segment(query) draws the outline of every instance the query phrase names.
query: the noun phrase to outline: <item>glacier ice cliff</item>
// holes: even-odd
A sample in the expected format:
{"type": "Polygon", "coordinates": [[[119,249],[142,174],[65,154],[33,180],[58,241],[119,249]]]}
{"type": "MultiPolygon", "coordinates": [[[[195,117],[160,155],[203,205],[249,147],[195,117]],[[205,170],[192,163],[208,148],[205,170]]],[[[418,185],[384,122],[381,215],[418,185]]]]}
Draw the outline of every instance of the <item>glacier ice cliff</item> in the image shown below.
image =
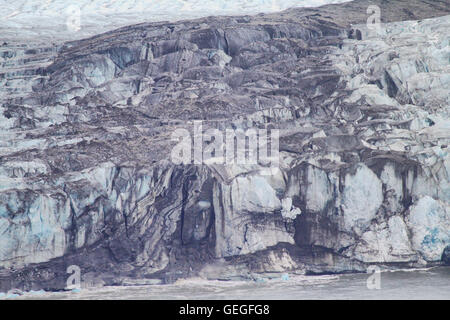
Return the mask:
{"type": "Polygon", "coordinates": [[[79,265],[84,276],[97,279],[97,285],[124,284],[139,278],[170,282],[182,277],[201,276],[212,279],[254,278],[257,273],[297,272],[304,273],[364,272],[371,263],[389,268],[427,266],[448,262],[450,239],[450,119],[450,68],[449,57],[450,2],[441,1],[432,6],[423,1],[357,1],[314,8],[299,8],[256,16],[212,17],[174,22],[156,22],[133,25],[84,39],[65,42],[29,41],[5,41],[0,48],[0,289],[64,289],[69,265],[79,265]],[[204,129],[263,128],[280,129],[280,168],[267,175],[264,167],[239,165],[175,165],[169,158],[175,144],[170,135],[177,129],[192,129],[194,120],[202,120],[204,129]],[[366,28],[368,4],[380,5],[382,22],[380,30],[366,28]]]}

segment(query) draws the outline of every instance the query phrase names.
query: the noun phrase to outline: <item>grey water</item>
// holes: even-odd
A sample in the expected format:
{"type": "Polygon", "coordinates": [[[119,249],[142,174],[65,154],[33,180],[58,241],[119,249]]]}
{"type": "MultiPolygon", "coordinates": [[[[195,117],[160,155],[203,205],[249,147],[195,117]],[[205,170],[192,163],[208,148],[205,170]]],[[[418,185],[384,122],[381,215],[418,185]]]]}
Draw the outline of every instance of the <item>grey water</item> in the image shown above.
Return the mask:
{"type": "Polygon", "coordinates": [[[429,299],[450,300],[450,267],[434,267],[436,268],[393,271],[379,273],[379,289],[369,289],[367,285],[369,274],[319,275],[314,276],[296,275],[284,275],[278,279],[255,281],[217,281],[198,279],[192,279],[180,280],[173,284],[161,285],[129,286],[96,288],[62,292],[32,292],[19,296],[6,299],[139,299],[146,299],[150,300],[163,299],[204,299],[208,300],[221,299],[239,299],[262,300],[273,299],[277,300],[316,299],[429,299]]]}

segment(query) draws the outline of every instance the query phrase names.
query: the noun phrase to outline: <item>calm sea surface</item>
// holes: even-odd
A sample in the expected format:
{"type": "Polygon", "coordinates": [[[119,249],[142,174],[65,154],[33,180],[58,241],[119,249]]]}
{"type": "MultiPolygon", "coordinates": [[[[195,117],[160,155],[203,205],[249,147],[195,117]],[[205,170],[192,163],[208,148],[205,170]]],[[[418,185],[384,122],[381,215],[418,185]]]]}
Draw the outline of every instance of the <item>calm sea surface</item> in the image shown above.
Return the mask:
{"type": "MultiPolygon", "coordinates": [[[[158,285],[115,287],[107,287],[92,289],[83,289],[73,292],[28,292],[21,296],[10,296],[6,299],[291,299],[429,299],[450,299],[450,267],[440,267],[436,268],[384,272],[380,274],[380,289],[367,289],[368,274],[327,275],[315,276],[284,275],[283,278],[254,282],[250,281],[211,281],[199,279],[182,280],[170,285],[158,285]]],[[[2,299],[7,298],[4,294],[2,299]]]]}

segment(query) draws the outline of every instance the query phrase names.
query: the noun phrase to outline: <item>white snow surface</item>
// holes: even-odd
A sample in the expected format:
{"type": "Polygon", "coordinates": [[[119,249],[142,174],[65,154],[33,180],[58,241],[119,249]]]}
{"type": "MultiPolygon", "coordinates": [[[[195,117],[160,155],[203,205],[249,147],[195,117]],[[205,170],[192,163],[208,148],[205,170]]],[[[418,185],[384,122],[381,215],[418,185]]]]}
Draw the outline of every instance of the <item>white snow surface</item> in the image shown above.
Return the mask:
{"type": "Polygon", "coordinates": [[[167,21],[173,21],[217,15],[248,15],[260,13],[267,13],[281,11],[293,7],[315,7],[327,4],[348,2],[348,0],[13,0],[0,0],[0,31],[3,39],[26,38],[36,40],[35,37],[57,40],[77,39],[90,36],[124,26],[144,22],[167,21]]]}

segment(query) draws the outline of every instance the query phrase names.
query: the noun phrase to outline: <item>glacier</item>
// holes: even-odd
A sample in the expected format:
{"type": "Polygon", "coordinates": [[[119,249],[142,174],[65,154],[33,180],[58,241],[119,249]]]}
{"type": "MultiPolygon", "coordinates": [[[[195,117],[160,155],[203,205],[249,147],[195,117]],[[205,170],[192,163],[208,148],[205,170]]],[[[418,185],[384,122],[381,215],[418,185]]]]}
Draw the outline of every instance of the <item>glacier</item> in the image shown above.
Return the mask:
{"type": "MultiPolygon", "coordinates": [[[[81,31],[76,35],[44,33],[45,27],[23,31],[23,38],[15,38],[13,24],[20,26],[33,11],[58,15],[64,7],[61,1],[49,1],[44,9],[29,2],[2,24],[8,28],[0,53],[0,292],[15,288],[26,290],[64,290],[67,278],[67,266],[78,265],[86,279],[94,279],[97,286],[144,282],[171,283],[181,278],[196,277],[225,280],[261,278],[268,274],[294,272],[298,274],[363,272],[374,263],[385,269],[428,267],[447,263],[450,242],[449,115],[450,79],[449,46],[450,8],[448,0],[431,7],[419,0],[377,1],[359,0],[308,8],[296,8],[253,15],[220,16],[216,9],[194,20],[153,21],[130,25],[130,20],[114,18],[115,25],[81,31]],[[279,129],[279,166],[276,171],[266,166],[215,163],[178,165],[170,161],[174,130],[190,130],[201,119],[205,133],[209,129],[279,129]],[[378,4],[383,14],[379,31],[366,27],[368,4],[378,4]],[[33,37],[33,31],[49,37],[33,37]]],[[[262,1],[224,2],[224,12],[235,10],[238,2],[247,4],[249,12],[266,3],[262,1]]],[[[95,2],[119,12],[125,1],[95,2]]],[[[87,0],[80,5],[86,13],[96,11],[87,0]]],[[[149,6],[168,5],[164,2],[138,2],[149,6]]],[[[12,4],[1,9],[2,16],[13,10],[12,4]]],[[[189,2],[195,8],[201,2],[189,2]]]]}

